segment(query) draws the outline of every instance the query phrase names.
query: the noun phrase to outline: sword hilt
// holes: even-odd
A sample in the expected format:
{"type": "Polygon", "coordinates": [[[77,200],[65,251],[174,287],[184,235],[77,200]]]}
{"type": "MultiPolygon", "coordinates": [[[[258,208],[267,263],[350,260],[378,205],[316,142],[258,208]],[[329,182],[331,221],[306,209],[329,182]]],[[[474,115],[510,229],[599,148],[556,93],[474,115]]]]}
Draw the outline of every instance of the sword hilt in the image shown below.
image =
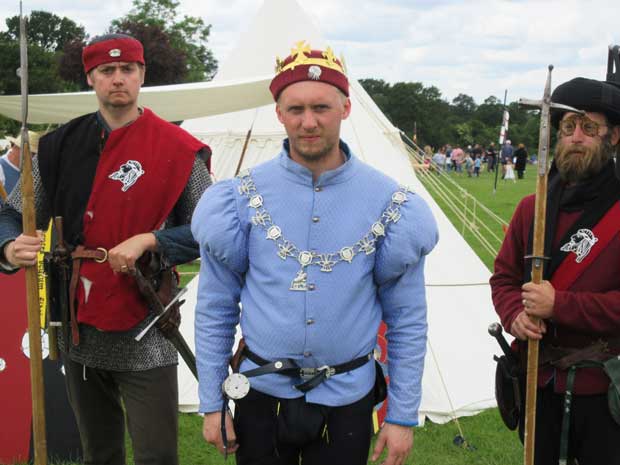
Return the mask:
{"type": "Polygon", "coordinates": [[[510,359],[514,360],[515,356],[503,334],[502,326],[499,323],[495,322],[490,324],[488,328],[488,332],[491,336],[495,338],[500,346],[504,355],[510,359]]]}

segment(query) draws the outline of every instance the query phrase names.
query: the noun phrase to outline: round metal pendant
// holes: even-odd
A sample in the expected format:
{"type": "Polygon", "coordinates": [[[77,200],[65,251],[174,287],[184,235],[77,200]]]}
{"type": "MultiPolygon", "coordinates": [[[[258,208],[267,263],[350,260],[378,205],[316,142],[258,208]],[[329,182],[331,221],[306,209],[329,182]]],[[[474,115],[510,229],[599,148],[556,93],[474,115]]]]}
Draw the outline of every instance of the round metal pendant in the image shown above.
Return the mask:
{"type": "Polygon", "coordinates": [[[354,256],[354,251],[352,247],[344,247],[339,252],[341,259],[350,263],[351,263],[352,260],[354,256]]]}
{"type": "Polygon", "coordinates": [[[312,261],[312,253],[308,251],[303,251],[299,253],[298,259],[299,263],[303,266],[309,266],[312,261]]]}
{"type": "Polygon", "coordinates": [[[274,225],[267,230],[267,238],[274,241],[280,238],[282,235],[281,229],[278,226],[274,225]]]}
{"type": "Polygon", "coordinates": [[[406,202],[407,198],[406,194],[404,192],[398,191],[399,192],[395,192],[392,196],[392,202],[399,205],[405,202],[406,202]]]}
{"type": "Polygon", "coordinates": [[[263,206],[263,199],[261,195],[257,194],[257,195],[252,196],[249,203],[250,207],[257,209],[263,206]]]}
{"type": "Polygon", "coordinates": [[[247,377],[240,373],[233,373],[227,377],[223,383],[222,388],[224,392],[230,399],[237,400],[244,398],[248,394],[250,389],[250,385],[249,381],[247,377]]]}
{"type": "Polygon", "coordinates": [[[371,229],[373,234],[377,237],[381,236],[385,236],[385,229],[384,225],[380,222],[376,222],[372,225],[371,229]]]}

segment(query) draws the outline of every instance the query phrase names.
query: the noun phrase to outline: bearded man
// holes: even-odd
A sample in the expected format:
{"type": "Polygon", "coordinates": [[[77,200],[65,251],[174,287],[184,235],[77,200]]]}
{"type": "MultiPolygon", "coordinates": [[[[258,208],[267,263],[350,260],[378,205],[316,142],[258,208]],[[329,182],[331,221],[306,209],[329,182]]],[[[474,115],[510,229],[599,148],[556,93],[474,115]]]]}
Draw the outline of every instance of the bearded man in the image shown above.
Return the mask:
{"type": "MultiPolygon", "coordinates": [[[[517,207],[496,261],[491,283],[494,305],[503,325],[520,343],[514,345],[523,355],[527,339],[541,340],[541,354],[539,366],[535,450],[536,465],[578,462],[583,465],[620,463],[620,361],[617,356],[620,351],[620,181],[615,177],[613,156],[620,140],[620,89],[610,83],[581,78],[576,78],[559,86],[552,95],[552,101],[582,110],[583,114],[568,112],[553,113],[552,123],[558,130],[555,158],[549,174],[545,255],[551,259],[545,263],[544,280],[539,284],[530,283],[530,262],[523,257],[531,256],[535,199],[533,195],[524,198],[517,207]],[[530,317],[541,318],[540,324],[534,323],[530,317]]],[[[524,424],[522,416],[519,427],[522,437],[524,424]]]]}

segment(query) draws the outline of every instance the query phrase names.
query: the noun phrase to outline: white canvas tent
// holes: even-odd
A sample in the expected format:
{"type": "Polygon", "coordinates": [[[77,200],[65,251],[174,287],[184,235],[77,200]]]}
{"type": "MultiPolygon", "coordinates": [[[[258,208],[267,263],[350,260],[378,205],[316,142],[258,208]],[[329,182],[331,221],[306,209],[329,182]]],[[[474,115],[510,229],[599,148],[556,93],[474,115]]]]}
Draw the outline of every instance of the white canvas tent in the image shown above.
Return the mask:
{"type": "MultiPolygon", "coordinates": [[[[486,332],[487,325],[496,319],[492,306],[488,284],[489,272],[416,178],[398,131],[387,119],[356,80],[351,79],[352,114],[343,125],[342,136],[359,158],[396,179],[402,184],[410,186],[429,203],[439,224],[440,242],[427,261],[426,272],[429,328],[429,340],[423,382],[423,396],[420,414],[436,422],[447,422],[454,416],[470,415],[494,405],[493,383],[495,343],[486,332]]],[[[221,67],[216,79],[230,80],[245,79],[274,72],[275,56],[285,57],[296,42],[306,40],[314,49],[326,46],[317,28],[295,0],[266,0],[264,5],[221,67]]],[[[275,116],[274,104],[237,112],[185,121],[182,126],[211,146],[214,152],[213,169],[216,179],[220,180],[234,176],[248,131],[252,127],[251,137],[241,168],[251,167],[276,155],[286,134],[275,116]]],[[[197,402],[195,385],[188,370],[180,374],[181,409],[195,410],[197,402]]],[[[185,307],[183,333],[189,336],[192,329],[190,319],[194,308],[197,283],[193,281],[185,307]]],[[[354,77],[354,70],[349,70],[350,77],[354,77]]]]}
{"type": "MultiPolygon", "coordinates": [[[[352,115],[343,125],[342,136],[359,158],[413,189],[428,202],[438,222],[440,234],[439,244],[427,260],[426,272],[429,330],[429,340],[423,380],[423,394],[420,415],[436,422],[448,421],[454,416],[470,415],[495,405],[493,390],[494,363],[491,355],[497,352],[496,345],[486,332],[487,325],[496,319],[492,306],[488,284],[489,272],[416,178],[398,132],[355,80],[355,70],[350,68],[352,115]]],[[[221,64],[219,73],[213,82],[142,89],[140,102],[168,120],[185,120],[183,127],[210,145],[214,152],[213,169],[216,179],[224,179],[234,175],[248,130],[252,127],[252,136],[241,168],[251,167],[274,156],[279,152],[284,133],[276,118],[265,76],[273,76],[276,55],[284,58],[297,41],[305,40],[317,49],[327,45],[315,24],[294,0],[267,0],[228,58],[221,64]],[[187,119],[207,115],[218,115],[191,120],[187,119]]],[[[61,122],[97,108],[93,93],[30,96],[30,122],[61,122]]],[[[188,369],[181,363],[179,378],[180,410],[196,411],[198,403],[196,383],[188,369]]],[[[183,311],[182,332],[192,347],[194,339],[193,321],[197,284],[195,279],[190,284],[183,311]]],[[[18,96],[0,96],[0,113],[19,119],[18,96]]]]}

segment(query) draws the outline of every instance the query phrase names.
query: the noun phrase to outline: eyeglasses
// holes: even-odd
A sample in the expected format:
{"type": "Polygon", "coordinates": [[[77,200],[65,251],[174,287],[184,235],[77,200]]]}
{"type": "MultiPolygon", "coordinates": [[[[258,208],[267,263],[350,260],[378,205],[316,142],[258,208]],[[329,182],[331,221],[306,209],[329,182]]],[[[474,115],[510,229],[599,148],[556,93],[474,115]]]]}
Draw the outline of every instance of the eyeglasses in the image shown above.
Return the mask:
{"type": "Polygon", "coordinates": [[[574,115],[576,116],[571,116],[559,122],[559,129],[563,136],[569,136],[573,135],[579,122],[582,132],[589,137],[594,137],[599,135],[599,128],[603,127],[607,127],[607,125],[596,122],[584,116],[574,115]]]}

